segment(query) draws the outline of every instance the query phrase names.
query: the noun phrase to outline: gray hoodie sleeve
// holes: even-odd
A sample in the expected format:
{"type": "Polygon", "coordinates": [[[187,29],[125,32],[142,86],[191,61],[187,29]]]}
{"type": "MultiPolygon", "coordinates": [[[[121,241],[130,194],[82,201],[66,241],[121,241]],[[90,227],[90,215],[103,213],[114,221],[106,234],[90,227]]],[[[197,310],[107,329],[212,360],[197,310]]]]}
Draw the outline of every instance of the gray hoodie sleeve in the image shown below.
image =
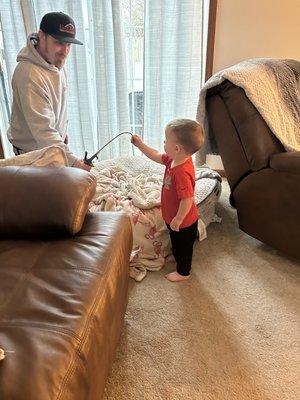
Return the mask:
{"type": "Polygon", "coordinates": [[[55,96],[55,92],[51,93],[51,88],[47,87],[47,83],[38,77],[34,79],[31,78],[21,85],[18,85],[18,92],[19,100],[26,123],[36,143],[38,148],[43,148],[52,145],[57,145],[63,148],[66,154],[69,166],[70,164],[71,167],[78,158],[71,152],[66,144],[64,144],[63,140],[55,125],[56,116],[52,105],[51,96],[55,96]]]}

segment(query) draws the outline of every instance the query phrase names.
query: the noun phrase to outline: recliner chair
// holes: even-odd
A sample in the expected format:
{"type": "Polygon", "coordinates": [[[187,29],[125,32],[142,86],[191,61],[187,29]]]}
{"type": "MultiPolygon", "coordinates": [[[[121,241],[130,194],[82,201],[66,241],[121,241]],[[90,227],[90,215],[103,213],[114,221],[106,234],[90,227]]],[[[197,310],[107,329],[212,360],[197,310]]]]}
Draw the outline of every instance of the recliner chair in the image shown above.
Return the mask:
{"type": "Polygon", "coordinates": [[[211,135],[216,141],[231,191],[230,202],[237,210],[239,226],[243,231],[255,238],[293,257],[300,258],[300,152],[287,152],[280,142],[271,131],[257,110],[247,97],[243,89],[226,80],[222,83],[208,90],[206,97],[206,108],[211,135]]]}

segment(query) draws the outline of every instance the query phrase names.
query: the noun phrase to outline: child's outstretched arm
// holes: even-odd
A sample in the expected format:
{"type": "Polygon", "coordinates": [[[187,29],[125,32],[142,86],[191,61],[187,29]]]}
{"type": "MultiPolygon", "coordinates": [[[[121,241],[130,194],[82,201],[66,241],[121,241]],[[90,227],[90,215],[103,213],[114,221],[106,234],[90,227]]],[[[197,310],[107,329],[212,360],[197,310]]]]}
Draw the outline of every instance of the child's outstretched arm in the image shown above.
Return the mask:
{"type": "Polygon", "coordinates": [[[140,136],[136,135],[132,135],[131,141],[133,145],[134,145],[144,154],[149,158],[154,161],[158,163],[163,164],[162,159],[162,154],[156,150],[150,147],[145,144],[140,136]]]}
{"type": "Polygon", "coordinates": [[[179,228],[186,215],[187,215],[190,210],[194,200],[194,197],[190,197],[182,199],[181,199],[177,213],[173,219],[170,224],[170,228],[174,231],[179,231],[179,228]]]}

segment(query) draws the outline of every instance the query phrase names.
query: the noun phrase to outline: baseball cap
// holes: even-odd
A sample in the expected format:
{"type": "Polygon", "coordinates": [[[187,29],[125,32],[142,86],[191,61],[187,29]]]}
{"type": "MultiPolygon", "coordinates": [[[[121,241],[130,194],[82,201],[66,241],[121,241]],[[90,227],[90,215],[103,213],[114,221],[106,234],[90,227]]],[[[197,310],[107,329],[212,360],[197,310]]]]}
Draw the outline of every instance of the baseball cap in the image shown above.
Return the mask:
{"type": "Polygon", "coordinates": [[[72,18],[68,15],[61,12],[51,12],[44,15],[41,21],[40,25],[40,29],[45,33],[50,35],[57,40],[61,42],[83,45],[84,44],[75,38],[76,31],[75,24],[72,18]]]}

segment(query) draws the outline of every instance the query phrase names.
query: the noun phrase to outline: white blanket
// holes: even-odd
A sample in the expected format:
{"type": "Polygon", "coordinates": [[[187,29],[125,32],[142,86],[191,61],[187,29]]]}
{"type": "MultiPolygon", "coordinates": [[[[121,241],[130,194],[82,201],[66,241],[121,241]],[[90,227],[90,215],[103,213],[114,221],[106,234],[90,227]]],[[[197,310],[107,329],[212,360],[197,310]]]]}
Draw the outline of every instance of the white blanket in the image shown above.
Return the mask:
{"type": "MultiPolygon", "coordinates": [[[[213,75],[205,84],[201,90],[197,114],[197,120],[205,126],[206,142],[209,142],[209,133],[207,127],[205,105],[206,92],[210,88],[218,85],[227,79],[236,85],[244,89],[247,96],[260,113],[271,130],[288,151],[300,151],[300,62],[295,60],[258,58],[245,61],[223,70],[213,75]]],[[[208,147],[206,153],[210,152],[208,147]]]]}
{"type": "Polygon", "coordinates": [[[47,166],[52,167],[63,166],[67,166],[68,164],[65,152],[62,148],[56,145],[52,145],[41,149],[29,152],[13,157],[0,160],[0,167],[11,166],[30,166],[43,167],[47,166]]]}
{"type": "Polygon", "coordinates": [[[130,199],[134,206],[143,209],[149,209],[160,205],[161,176],[154,174],[147,176],[143,173],[135,176],[131,173],[124,171],[120,165],[113,165],[102,169],[98,164],[91,171],[96,178],[97,182],[96,194],[93,201],[98,205],[100,210],[119,210],[123,208],[123,202],[130,199]]]}

